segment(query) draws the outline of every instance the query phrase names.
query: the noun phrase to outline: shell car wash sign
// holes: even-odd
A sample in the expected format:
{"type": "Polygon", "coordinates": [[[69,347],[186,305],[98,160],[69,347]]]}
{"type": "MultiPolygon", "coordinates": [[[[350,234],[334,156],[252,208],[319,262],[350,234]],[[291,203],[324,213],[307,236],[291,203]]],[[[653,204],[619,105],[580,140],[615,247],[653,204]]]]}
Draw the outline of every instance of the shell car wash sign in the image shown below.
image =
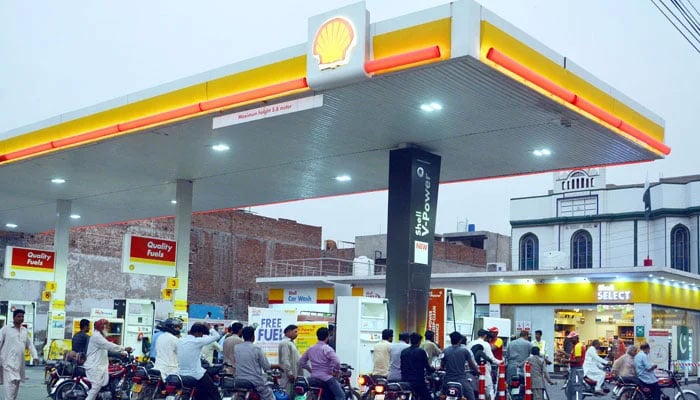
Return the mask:
{"type": "Polygon", "coordinates": [[[3,276],[6,279],[19,279],[45,281],[54,281],[55,256],[55,252],[51,251],[7,246],[5,254],[5,266],[3,276]]]}
{"type": "Polygon", "coordinates": [[[127,234],[124,238],[122,261],[122,272],[172,277],[176,275],[176,241],[157,238],[144,237],[127,234]]]}
{"type": "Polygon", "coordinates": [[[341,86],[368,79],[364,69],[364,65],[369,53],[369,14],[363,1],[339,9],[314,16],[308,19],[307,72],[307,82],[312,89],[317,90],[341,86]]]}

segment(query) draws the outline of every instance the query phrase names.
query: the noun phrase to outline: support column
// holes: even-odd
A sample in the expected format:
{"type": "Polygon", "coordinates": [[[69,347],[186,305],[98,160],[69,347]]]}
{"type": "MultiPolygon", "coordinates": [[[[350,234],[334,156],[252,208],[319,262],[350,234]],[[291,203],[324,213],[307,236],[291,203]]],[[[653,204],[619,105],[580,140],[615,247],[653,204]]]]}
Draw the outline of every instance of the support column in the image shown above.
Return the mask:
{"type": "Polygon", "coordinates": [[[388,300],[389,318],[389,325],[396,333],[417,331],[422,334],[426,327],[430,285],[439,177],[442,157],[417,148],[403,148],[390,151],[387,239],[387,259],[386,296],[388,300]]]}
{"type": "Polygon", "coordinates": [[[70,200],[57,200],[56,212],[57,216],[54,237],[55,264],[54,267],[54,279],[56,283],[56,290],[53,294],[53,298],[51,304],[52,311],[54,304],[57,300],[65,303],[67,275],[69,252],[70,218],[72,205],[70,200]]]}
{"type": "Polygon", "coordinates": [[[177,243],[176,258],[176,273],[179,280],[179,288],[175,290],[173,298],[176,312],[183,311],[181,305],[187,305],[190,252],[191,230],[192,206],[193,182],[188,180],[177,180],[176,187],[176,204],[175,227],[175,239],[177,243]]]}

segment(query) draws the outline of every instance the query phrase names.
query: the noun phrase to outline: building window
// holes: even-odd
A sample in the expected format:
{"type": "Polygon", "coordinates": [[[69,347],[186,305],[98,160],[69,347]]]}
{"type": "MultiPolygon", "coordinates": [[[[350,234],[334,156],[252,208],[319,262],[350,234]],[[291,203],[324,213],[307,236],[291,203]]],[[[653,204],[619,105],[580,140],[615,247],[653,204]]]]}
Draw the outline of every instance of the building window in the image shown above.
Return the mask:
{"type": "Polygon", "coordinates": [[[671,268],[688,272],[690,271],[690,256],[689,229],[680,223],[672,228],[671,233],[671,268]]]}
{"type": "Polygon", "coordinates": [[[557,200],[558,206],[558,215],[564,217],[579,216],[598,215],[598,200],[597,196],[586,196],[588,197],[567,198],[559,199],[557,200]]]}
{"type": "Polygon", "coordinates": [[[574,233],[571,240],[571,269],[581,269],[592,268],[592,236],[585,230],[579,230],[574,233]]]}
{"type": "Polygon", "coordinates": [[[538,270],[538,237],[531,233],[529,233],[521,237],[520,242],[520,257],[519,270],[538,270]]]}

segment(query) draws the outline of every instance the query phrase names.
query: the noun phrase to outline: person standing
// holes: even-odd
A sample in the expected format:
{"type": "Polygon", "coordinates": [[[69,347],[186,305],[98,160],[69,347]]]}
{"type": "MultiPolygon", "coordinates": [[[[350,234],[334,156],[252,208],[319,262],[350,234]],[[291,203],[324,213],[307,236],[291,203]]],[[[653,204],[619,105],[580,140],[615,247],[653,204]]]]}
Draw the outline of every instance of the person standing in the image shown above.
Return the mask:
{"type": "Polygon", "coordinates": [[[237,361],[236,367],[235,380],[249,381],[252,384],[256,392],[262,400],[275,400],[275,396],[270,386],[266,385],[266,379],[263,377],[265,372],[273,368],[263,353],[262,349],[254,345],[255,328],[249,326],[242,329],[242,337],[244,342],[235,346],[235,358],[237,361]]]}
{"type": "Polygon", "coordinates": [[[507,382],[510,382],[511,377],[518,375],[518,370],[531,353],[532,343],[528,340],[529,336],[529,332],[523,329],[519,334],[519,338],[509,343],[506,350],[506,376],[507,382]]]}
{"type": "Polygon", "coordinates": [[[605,373],[604,368],[607,363],[607,360],[599,356],[598,353],[600,346],[600,341],[596,339],[592,341],[592,342],[590,347],[586,350],[583,366],[584,375],[596,381],[595,393],[601,395],[605,394],[602,387],[605,380],[605,373]]]}
{"type": "Polygon", "coordinates": [[[391,347],[393,339],[393,330],[389,329],[384,329],[382,332],[382,340],[374,346],[372,351],[373,357],[373,368],[372,375],[387,378],[389,374],[389,370],[391,355],[391,347]]]}
{"type": "Polygon", "coordinates": [[[106,319],[100,319],[94,323],[93,333],[89,341],[84,365],[86,376],[92,385],[87,394],[86,400],[95,400],[102,387],[109,383],[109,376],[108,371],[109,363],[108,352],[120,352],[124,356],[133,349],[129,347],[124,348],[107,340],[106,338],[110,329],[110,322],[106,319]]]}
{"type": "Polygon", "coordinates": [[[79,332],[74,335],[72,339],[72,351],[76,353],[87,353],[87,349],[90,338],[88,334],[90,327],[90,321],[87,319],[81,319],[79,325],[79,332]]]}
{"type": "Polygon", "coordinates": [[[610,345],[607,357],[610,361],[614,361],[623,356],[626,352],[626,347],[623,340],[620,339],[618,335],[614,335],[610,345]]]}
{"type": "Polygon", "coordinates": [[[318,342],[307,350],[301,357],[299,361],[299,370],[304,369],[310,372],[312,378],[316,378],[324,382],[326,386],[332,394],[335,400],[344,400],[345,395],[339,382],[334,376],[340,369],[340,362],[334,350],[328,345],[329,339],[329,328],[322,327],[317,330],[316,334],[318,342]]]}
{"type": "Polygon", "coordinates": [[[409,347],[409,339],[410,335],[406,332],[399,333],[398,342],[391,344],[390,349],[390,360],[389,373],[387,377],[388,381],[401,381],[401,352],[405,349],[409,347]]]}
{"type": "Polygon", "coordinates": [[[487,337],[489,336],[489,332],[481,328],[477,333],[477,339],[472,341],[468,346],[469,349],[475,357],[475,359],[484,358],[486,370],[485,379],[486,383],[487,397],[493,400],[495,397],[495,391],[491,372],[492,368],[492,365],[498,365],[502,363],[502,361],[495,358],[490,343],[486,341],[487,337]],[[480,356],[476,357],[479,352],[480,356]]]}
{"type": "Polygon", "coordinates": [[[430,330],[426,330],[425,335],[425,340],[422,344],[421,347],[426,353],[428,357],[429,362],[431,366],[435,366],[436,361],[441,353],[439,346],[434,342],[435,338],[434,332],[430,330]]]}
{"type": "Polygon", "coordinates": [[[459,382],[462,386],[462,394],[469,400],[475,400],[473,387],[468,382],[465,366],[468,365],[472,371],[478,371],[478,367],[470,351],[465,347],[461,345],[463,337],[460,333],[455,331],[450,334],[450,338],[451,346],[445,348],[441,362],[441,367],[446,373],[444,378],[444,382],[459,382]]]}
{"type": "Polygon", "coordinates": [[[231,334],[229,337],[224,340],[223,350],[224,356],[224,363],[227,364],[226,369],[230,374],[235,374],[235,346],[243,342],[242,335],[243,324],[239,322],[233,322],[230,327],[229,330],[231,334]]]}
{"type": "MultiPolygon", "coordinates": [[[[209,363],[210,365],[214,363],[214,353],[222,352],[223,350],[221,346],[219,346],[218,341],[210,343],[202,348],[202,352],[201,357],[209,363]]],[[[214,324],[213,329],[218,332],[218,326],[214,324]]]]}
{"type": "Polygon", "coordinates": [[[658,381],[658,379],[653,371],[657,368],[657,364],[651,364],[648,355],[650,351],[650,346],[647,342],[640,344],[640,350],[637,354],[634,359],[635,370],[638,378],[645,386],[651,389],[651,396],[652,400],[660,400],[661,394],[661,390],[658,381]]]}
{"type": "Polygon", "coordinates": [[[539,355],[544,359],[546,364],[548,365],[552,364],[552,363],[551,359],[550,361],[548,355],[546,348],[546,342],[542,337],[542,331],[540,330],[536,330],[535,333],[535,338],[533,342],[532,341],[533,346],[537,346],[540,350],[539,355]]]}
{"type": "Polygon", "coordinates": [[[526,361],[531,365],[531,383],[533,398],[533,400],[545,400],[544,393],[546,388],[545,383],[552,385],[554,384],[550,378],[547,369],[545,359],[540,356],[540,348],[534,345],[531,349],[531,354],[526,361]]]}
{"type": "Polygon", "coordinates": [[[578,400],[582,399],[584,373],[583,372],[583,367],[585,351],[585,347],[579,340],[578,332],[572,331],[567,336],[571,345],[571,352],[568,356],[569,372],[569,376],[568,383],[566,387],[566,394],[567,400],[578,400]]]}
{"type": "Polygon", "coordinates": [[[4,395],[6,400],[17,400],[20,382],[26,379],[25,370],[25,363],[24,359],[25,349],[29,350],[34,364],[38,364],[38,356],[27,329],[23,326],[25,311],[21,309],[15,309],[13,312],[13,321],[12,325],[7,325],[0,329],[0,382],[4,387],[4,395]]]}
{"type": "Polygon", "coordinates": [[[283,332],[285,336],[280,343],[278,347],[278,352],[279,364],[283,374],[280,377],[279,384],[287,393],[291,395],[291,386],[299,374],[298,363],[301,356],[294,341],[298,336],[298,327],[293,324],[286,326],[283,332]]]}
{"type": "Polygon", "coordinates": [[[410,333],[410,347],[405,349],[401,353],[401,381],[408,382],[411,386],[411,390],[418,395],[418,400],[430,400],[430,394],[425,381],[425,377],[427,373],[432,373],[435,369],[429,364],[427,354],[420,346],[422,336],[416,332],[410,333]]]}
{"type": "Polygon", "coordinates": [[[201,398],[212,400],[221,400],[221,396],[217,386],[214,383],[211,377],[201,365],[200,356],[203,347],[212,342],[216,342],[220,335],[216,330],[202,323],[194,323],[190,329],[187,336],[184,337],[177,342],[177,355],[179,368],[178,374],[182,376],[188,376],[197,380],[195,387],[198,394],[202,394],[201,398]]]}

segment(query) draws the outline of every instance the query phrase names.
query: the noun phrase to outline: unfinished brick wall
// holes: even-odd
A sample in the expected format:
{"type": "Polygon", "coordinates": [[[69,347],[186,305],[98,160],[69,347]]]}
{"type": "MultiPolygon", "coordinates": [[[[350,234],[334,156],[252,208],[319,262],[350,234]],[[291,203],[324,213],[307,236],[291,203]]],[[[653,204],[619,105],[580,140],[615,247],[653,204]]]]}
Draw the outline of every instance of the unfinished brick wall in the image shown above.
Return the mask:
{"type": "Polygon", "coordinates": [[[470,264],[476,266],[486,266],[486,250],[470,247],[463,244],[444,242],[434,242],[433,259],[448,261],[452,261],[470,264]]]}

